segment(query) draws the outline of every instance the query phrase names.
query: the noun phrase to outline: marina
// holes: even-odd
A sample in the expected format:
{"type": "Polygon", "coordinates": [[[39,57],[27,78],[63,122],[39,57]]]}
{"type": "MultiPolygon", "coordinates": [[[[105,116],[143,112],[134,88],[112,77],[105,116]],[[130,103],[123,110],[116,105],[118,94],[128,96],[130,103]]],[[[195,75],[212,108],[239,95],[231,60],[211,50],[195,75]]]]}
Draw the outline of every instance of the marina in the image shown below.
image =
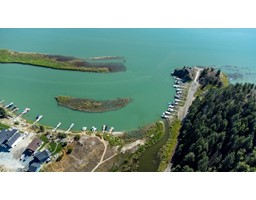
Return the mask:
{"type": "MultiPolygon", "coordinates": [[[[107,123],[113,125],[117,130],[124,131],[133,130],[159,120],[161,113],[166,110],[166,102],[171,101],[175,107],[179,102],[173,100],[177,91],[185,90],[181,87],[174,88],[173,85],[178,85],[183,82],[177,77],[170,81],[168,74],[178,66],[188,65],[193,66],[197,65],[204,66],[213,64],[217,67],[226,66],[238,66],[239,74],[243,75],[239,82],[255,82],[255,67],[256,61],[250,55],[256,54],[256,48],[238,39],[238,31],[239,37],[245,35],[252,41],[256,30],[236,30],[232,33],[224,29],[212,29],[211,31],[202,29],[74,29],[4,29],[0,33],[5,37],[0,37],[1,48],[22,52],[37,52],[49,55],[61,55],[79,58],[90,58],[106,56],[120,56],[125,58],[126,71],[110,74],[82,73],[71,71],[63,71],[18,64],[0,64],[0,75],[2,82],[0,86],[1,96],[7,103],[14,102],[21,110],[28,105],[31,111],[22,117],[33,122],[35,116],[43,111],[44,116],[39,122],[44,125],[55,127],[58,122],[62,122],[62,129],[67,130],[71,122],[70,118],[75,123],[74,130],[80,130],[84,126],[90,127],[94,126],[99,127],[107,123]],[[134,100],[128,106],[116,111],[105,113],[83,113],[58,106],[53,98],[60,95],[96,99],[115,99],[119,97],[130,97],[134,100]],[[241,49],[249,49],[249,54],[241,49]],[[186,35],[190,35],[193,40],[189,39],[186,35]],[[217,41],[212,42],[213,36],[217,41]],[[139,41],[139,43],[132,42],[139,41]]],[[[228,72],[232,69],[223,67],[224,71],[228,72]]]]}
{"type": "Polygon", "coordinates": [[[181,104],[181,99],[184,99],[184,96],[181,94],[184,92],[182,92],[185,88],[184,84],[182,83],[183,81],[182,79],[175,76],[174,75],[175,85],[174,83],[173,87],[176,88],[176,94],[174,96],[174,101],[169,102],[168,104],[168,108],[161,114],[161,118],[166,119],[171,118],[175,111],[175,110],[179,104],[180,102],[181,104]]]}

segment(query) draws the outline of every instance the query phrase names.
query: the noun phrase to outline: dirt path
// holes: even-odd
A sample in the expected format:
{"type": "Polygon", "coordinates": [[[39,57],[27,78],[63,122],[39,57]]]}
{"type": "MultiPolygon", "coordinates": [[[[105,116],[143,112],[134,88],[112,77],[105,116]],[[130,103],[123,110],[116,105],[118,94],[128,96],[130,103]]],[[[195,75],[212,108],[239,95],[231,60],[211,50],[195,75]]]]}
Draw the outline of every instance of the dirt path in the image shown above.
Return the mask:
{"type": "Polygon", "coordinates": [[[95,172],[96,168],[97,170],[99,166],[111,159],[117,155],[119,154],[117,153],[116,153],[109,157],[104,160],[105,155],[107,150],[108,144],[106,141],[95,136],[97,138],[102,142],[104,146],[104,150],[102,154],[101,158],[99,162],[91,171],[91,172],[95,172]]]}
{"type": "Polygon", "coordinates": [[[94,172],[103,162],[104,157],[106,153],[107,147],[107,145],[105,141],[104,140],[97,137],[103,144],[104,145],[104,149],[103,153],[99,162],[94,168],[91,172],[94,172]]]}

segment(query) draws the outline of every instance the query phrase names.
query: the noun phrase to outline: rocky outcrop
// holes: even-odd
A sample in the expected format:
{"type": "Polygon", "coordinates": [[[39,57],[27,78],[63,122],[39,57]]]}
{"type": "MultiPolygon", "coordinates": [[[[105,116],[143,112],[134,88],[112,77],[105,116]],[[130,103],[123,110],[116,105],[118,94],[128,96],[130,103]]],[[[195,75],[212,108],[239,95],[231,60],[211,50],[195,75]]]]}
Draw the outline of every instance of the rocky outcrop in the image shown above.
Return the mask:
{"type": "Polygon", "coordinates": [[[194,71],[192,67],[185,67],[185,66],[181,69],[175,69],[173,73],[170,75],[175,76],[183,80],[184,82],[193,80],[195,75],[194,71]]]}

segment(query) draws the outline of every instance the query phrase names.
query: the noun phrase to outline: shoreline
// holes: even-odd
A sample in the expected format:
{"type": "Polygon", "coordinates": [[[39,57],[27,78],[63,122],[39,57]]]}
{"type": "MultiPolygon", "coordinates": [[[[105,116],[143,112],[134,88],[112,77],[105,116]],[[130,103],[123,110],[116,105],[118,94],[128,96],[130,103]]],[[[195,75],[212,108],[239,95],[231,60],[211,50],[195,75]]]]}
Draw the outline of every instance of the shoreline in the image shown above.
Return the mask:
{"type": "MultiPolygon", "coordinates": [[[[71,131],[65,131],[61,129],[54,129],[50,127],[43,126],[43,130],[41,129],[41,125],[38,123],[31,123],[16,114],[5,108],[5,110],[7,113],[7,118],[1,118],[0,123],[4,124],[9,126],[2,129],[14,129],[18,130],[21,138],[18,143],[9,150],[0,151],[1,160],[0,161],[0,171],[15,172],[23,172],[27,171],[30,164],[28,164],[33,157],[29,155],[28,162],[22,157],[28,145],[37,138],[44,142],[39,146],[41,147],[34,151],[37,152],[50,151],[50,161],[41,163],[40,169],[43,171],[47,169],[51,165],[59,164],[57,163],[62,160],[63,156],[67,157],[70,153],[67,152],[70,150],[82,148],[80,142],[89,144],[98,141],[96,148],[98,150],[91,149],[90,155],[85,154],[90,158],[93,159],[93,158],[98,159],[101,155],[99,163],[92,161],[91,163],[87,163],[87,168],[90,168],[91,164],[96,164],[92,171],[97,171],[106,161],[110,160],[119,154],[120,150],[117,148],[123,145],[123,140],[117,136],[122,136],[123,132],[115,132],[103,130],[86,130],[77,132],[71,131]],[[99,152],[100,146],[104,145],[104,152],[99,152]],[[97,157],[93,156],[95,151],[98,152],[97,157]]],[[[0,107],[6,107],[2,104],[0,104],[0,107]]],[[[71,157],[74,155],[72,153],[71,157]]],[[[81,162],[84,160],[82,158],[81,162]]]]}
{"type": "MultiPolygon", "coordinates": [[[[99,129],[94,130],[96,131],[89,130],[91,129],[82,130],[83,127],[82,126],[80,130],[76,130],[70,131],[64,130],[59,128],[54,131],[52,130],[56,127],[53,127],[48,125],[40,124],[40,122],[39,121],[35,123],[35,122],[25,119],[23,116],[20,116],[11,111],[6,109],[2,103],[0,103],[0,107],[5,109],[9,117],[10,118],[4,118],[0,119],[0,123],[4,125],[8,125],[8,126],[16,128],[24,132],[28,130],[21,130],[25,127],[32,127],[33,125],[38,126],[42,126],[46,129],[45,132],[49,131],[56,134],[59,133],[66,133],[73,135],[79,134],[84,135],[82,134],[89,135],[85,133],[89,133],[90,136],[93,133],[108,133],[113,135],[121,135],[125,133],[122,131],[114,131],[114,127],[111,128],[113,129],[108,131],[99,129]],[[15,121],[19,122],[19,124],[17,125],[15,125],[15,121]],[[118,134],[114,133],[117,132],[118,134]]],[[[97,127],[92,126],[95,128],[97,127]]],[[[30,132],[32,130],[31,128],[30,132]]],[[[72,122],[71,125],[73,124],[72,122]]]]}

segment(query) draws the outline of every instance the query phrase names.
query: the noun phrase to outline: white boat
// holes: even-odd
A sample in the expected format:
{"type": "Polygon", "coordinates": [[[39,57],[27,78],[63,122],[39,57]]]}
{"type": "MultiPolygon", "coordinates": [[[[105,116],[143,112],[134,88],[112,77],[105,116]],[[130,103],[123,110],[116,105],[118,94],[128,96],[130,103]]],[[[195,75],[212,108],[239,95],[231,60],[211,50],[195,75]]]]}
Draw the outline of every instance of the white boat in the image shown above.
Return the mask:
{"type": "Polygon", "coordinates": [[[109,131],[111,133],[114,129],[114,127],[111,127],[109,131]]]}
{"type": "Polygon", "coordinates": [[[167,118],[167,116],[163,114],[160,116],[165,119],[167,118]]]}
{"type": "Polygon", "coordinates": [[[23,112],[25,112],[25,113],[30,111],[30,108],[25,108],[23,112]]]}
{"type": "Polygon", "coordinates": [[[181,81],[182,79],[179,78],[175,76],[174,79],[181,81]]]}
{"type": "Polygon", "coordinates": [[[44,116],[42,115],[38,115],[36,118],[37,121],[38,119],[38,121],[44,116]]]}
{"type": "Polygon", "coordinates": [[[36,121],[31,125],[33,125],[40,121],[40,120],[43,116],[44,115],[39,115],[36,117],[36,121]]]}
{"type": "Polygon", "coordinates": [[[165,111],[166,116],[167,115],[171,115],[171,113],[167,111],[165,111]]]}
{"type": "Polygon", "coordinates": [[[168,108],[167,111],[169,112],[173,112],[175,110],[168,108]]]}
{"type": "Polygon", "coordinates": [[[178,99],[175,99],[176,102],[180,102],[182,100],[178,99]]]}
{"type": "Polygon", "coordinates": [[[12,102],[10,103],[3,108],[9,108],[15,103],[12,102]]]}
{"type": "Polygon", "coordinates": [[[22,114],[24,114],[30,111],[30,109],[29,108],[25,108],[22,112],[22,114]]]}
{"type": "Polygon", "coordinates": [[[86,131],[87,129],[87,127],[82,127],[82,131],[86,131]]]}
{"type": "Polygon", "coordinates": [[[95,132],[97,129],[96,127],[92,126],[91,131],[95,132]]]}
{"type": "Polygon", "coordinates": [[[169,108],[175,108],[175,106],[171,105],[169,105],[169,108]]]}

